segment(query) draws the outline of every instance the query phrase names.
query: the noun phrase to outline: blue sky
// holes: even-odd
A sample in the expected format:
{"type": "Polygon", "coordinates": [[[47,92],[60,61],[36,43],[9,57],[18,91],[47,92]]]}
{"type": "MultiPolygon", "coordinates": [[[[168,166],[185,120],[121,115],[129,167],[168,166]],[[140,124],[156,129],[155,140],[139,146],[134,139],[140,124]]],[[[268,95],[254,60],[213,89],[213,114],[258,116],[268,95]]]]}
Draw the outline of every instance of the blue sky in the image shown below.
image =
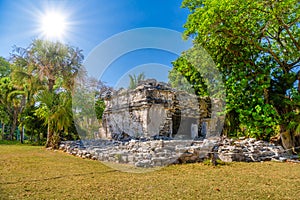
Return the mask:
{"type": "MultiPolygon", "coordinates": [[[[91,51],[104,41],[112,36],[121,32],[137,28],[148,27],[157,27],[169,29],[181,32],[184,30],[183,26],[188,14],[188,10],[180,8],[181,0],[71,0],[67,1],[61,0],[53,0],[49,1],[37,0],[18,0],[14,1],[8,0],[0,0],[0,56],[8,58],[13,45],[27,47],[33,39],[42,37],[38,30],[41,16],[49,10],[55,10],[61,12],[65,16],[68,23],[69,24],[64,38],[64,42],[82,49],[86,59],[91,51]]],[[[121,56],[120,59],[114,61],[111,66],[107,71],[105,81],[112,85],[121,81],[112,75],[117,75],[119,78],[136,66],[150,67],[146,63],[158,63],[157,65],[164,65],[171,67],[170,61],[176,59],[177,55],[173,53],[157,50],[150,49],[148,50],[137,50],[121,56]]]]}

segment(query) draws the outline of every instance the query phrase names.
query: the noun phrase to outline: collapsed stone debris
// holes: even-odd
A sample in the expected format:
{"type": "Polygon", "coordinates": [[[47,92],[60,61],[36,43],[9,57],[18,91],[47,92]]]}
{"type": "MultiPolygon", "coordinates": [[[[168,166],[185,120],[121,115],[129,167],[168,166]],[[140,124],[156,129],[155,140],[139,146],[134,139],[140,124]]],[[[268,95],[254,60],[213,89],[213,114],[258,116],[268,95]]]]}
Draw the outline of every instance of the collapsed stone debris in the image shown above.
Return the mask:
{"type": "Polygon", "coordinates": [[[256,140],[252,138],[237,140],[225,138],[226,139],[214,138],[210,139],[205,139],[201,141],[181,140],[153,140],[145,141],[131,140],[126,142],[110,140],[93,140],[81,142],[82,141],[67,141],[60,144],[60,150],[79,157],[103,161],[113,162],[133,165],[137,167],[149,167],[164,166],[172,164],[200,162],[215,156],[215,159],[219,159],[225,162],[232,162],[236,161],[241,162],[250,162],[273,161],[283,162],[287,161],[300,163],[298,156],[290,154],[281,147],[264,141],[256,140]]]}

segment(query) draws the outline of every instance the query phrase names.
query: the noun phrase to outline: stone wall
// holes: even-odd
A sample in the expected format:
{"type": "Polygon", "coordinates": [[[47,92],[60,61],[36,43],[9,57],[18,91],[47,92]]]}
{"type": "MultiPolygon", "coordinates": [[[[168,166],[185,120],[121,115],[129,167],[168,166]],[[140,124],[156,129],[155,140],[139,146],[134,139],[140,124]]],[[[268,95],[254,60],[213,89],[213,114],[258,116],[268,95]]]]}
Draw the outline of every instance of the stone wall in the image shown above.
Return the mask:
{"type": "Polygon", "coordinates": [[[92,141],[84,141],[84,145],[79,141],[70,142],[70,141],[60,143],[60,149],[75,156],[107,162],[112,162],[132,165],[138,167],[159,167],[173,164],[186,163],[199,162],[209,157],[209,153],[215,144],[213,141],[194,141],[191,146],[192,141],[172,140],[153,140],[145,141],[131,140],[127,142],[114,141],[110,140],[94,140],[92,141]]]}

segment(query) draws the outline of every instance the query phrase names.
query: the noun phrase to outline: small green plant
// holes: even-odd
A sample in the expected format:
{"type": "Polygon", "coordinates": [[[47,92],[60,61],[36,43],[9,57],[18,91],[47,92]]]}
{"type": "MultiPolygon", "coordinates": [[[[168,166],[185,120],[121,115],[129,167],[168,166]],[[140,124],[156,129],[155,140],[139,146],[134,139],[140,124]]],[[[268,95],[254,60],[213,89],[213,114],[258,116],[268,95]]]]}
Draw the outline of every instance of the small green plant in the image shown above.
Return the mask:
{"type": "Polygon", "coordinates": [[[219,159],[217,159],[216,163],[217,161],[217,165],[224,165],[229,164],[219,159]]]}
{"type": "Polygon", "coordinates": [[[209,159],[205,159],[202,163],[205,165],[210,166],[212,165],[211,160],[209,159]]]}
{"type": "Polygon", "coordinates": [[[120,162],[121,160],[121,156],[122,158],[121,154],[116,154],[115,153],[114,158],[120,162]]]}
{"type": "Polygon", "coordinates": [[[206,159],[202,162],[204,165],[211,166],[225,165],[227,164],[227,163],[219,159],[218,158],[215,162],[215,165],[213,163],[212,159],[206,159]]]}

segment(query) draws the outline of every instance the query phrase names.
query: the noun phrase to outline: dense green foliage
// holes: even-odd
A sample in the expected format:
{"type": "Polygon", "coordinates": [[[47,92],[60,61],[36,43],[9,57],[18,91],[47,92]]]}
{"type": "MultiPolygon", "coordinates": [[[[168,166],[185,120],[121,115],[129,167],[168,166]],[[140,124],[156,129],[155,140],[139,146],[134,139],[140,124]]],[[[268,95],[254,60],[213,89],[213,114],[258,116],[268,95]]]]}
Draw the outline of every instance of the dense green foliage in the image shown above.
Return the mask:
{"type": "Polygon", "coordinates": [[[16,128],[20,132],[20,136],[16,136],[23,142],[24,135],[23,130],[25,130],[25,136],[34,141],[41,142],[46,138],[46,146],[56,148],[58,143],[62,139],[74,139],[78,138],[73,118],[72,107],[72,94],[75,78],[81,68],[83,57],[81,50],[58,42],[54,42],[39,40],[35,40],[26,48],[15,48],[12,54],[11,62],[7,62],[5,59],[1,58],[0,63],[0,88],[1,92],[0,105],[0,110],[2,139],[15,139],[15,132],[16,128]]]}
{"type": "Polygon", "coordinates": [[[177,59],[176,62],[173,62],[173,69],[170,71],[169,76],[169,81],[172,86],[172,87],[190,92],[190,93],[194,93],[200,96],[208,96],[207,84],[205,82],[200,72],[183,56],[177,59]]]}
{"type": "MultiPolygon", "coordinates": [[[[299,111],[300,105],[299,96],[300,90],[299,86],[300,50],[299,38],[300,34],[300,4],[297,0],[277,1],[263,1],[259,0],[253,1],[221,0],[184,0],[182,6],[189,9],[190,13],[185,24],[184,37],[193,37],[195,45],[199,45],[207,50],[222,75],[226,91],[226,120],[224,134],[234,136],[243,135],[265,139],[269,138],[277,133],[281,133],[281,139],[287,141],[286,146],[288,148],[295,145],[295,135],[299,134],[300,122],[299,111]]],[[[186,78],[195,88],[200,88],[204,90],[196,89],[198,94],[205,94],[205,85],[200,77],[183,55],[173,63],[174,67],[173,74],[175,70],[186,78]]]]}
{"type": "Polygon", "coordinates": [[[0,78],[7,77],[10,73],[10,66],[9,62],[7,62],[4,58],[0,57],[0,78]]]}
{"type": "Polygon", "coordinates": [[[104,100],[100,99],[97,99],[95,103],[95,109],[96,115],[98,120],[101,120],[102,118],[103,113],[105,109],[105,105],[104,100]]]}
{"type": "Polygon", "coordinates": [[[1,94],[0,101],[0,105],[1,131],[1,137],[4,138],[13,139],[13,136],[15,131],[17,127],[19,114],[21,113],[25,102],[24,101],[24,91],[20,90],[16,87],[15,87],[13,82],[10,76],[11,72],[11,67],[10,63],[1,58],[0,67],[1,68],[0,87],[1,94]],[[7,127],[4,126],[9,125],[10,129],[8,130],[9,134],[7,135],[4,134],[7,127]]]}

